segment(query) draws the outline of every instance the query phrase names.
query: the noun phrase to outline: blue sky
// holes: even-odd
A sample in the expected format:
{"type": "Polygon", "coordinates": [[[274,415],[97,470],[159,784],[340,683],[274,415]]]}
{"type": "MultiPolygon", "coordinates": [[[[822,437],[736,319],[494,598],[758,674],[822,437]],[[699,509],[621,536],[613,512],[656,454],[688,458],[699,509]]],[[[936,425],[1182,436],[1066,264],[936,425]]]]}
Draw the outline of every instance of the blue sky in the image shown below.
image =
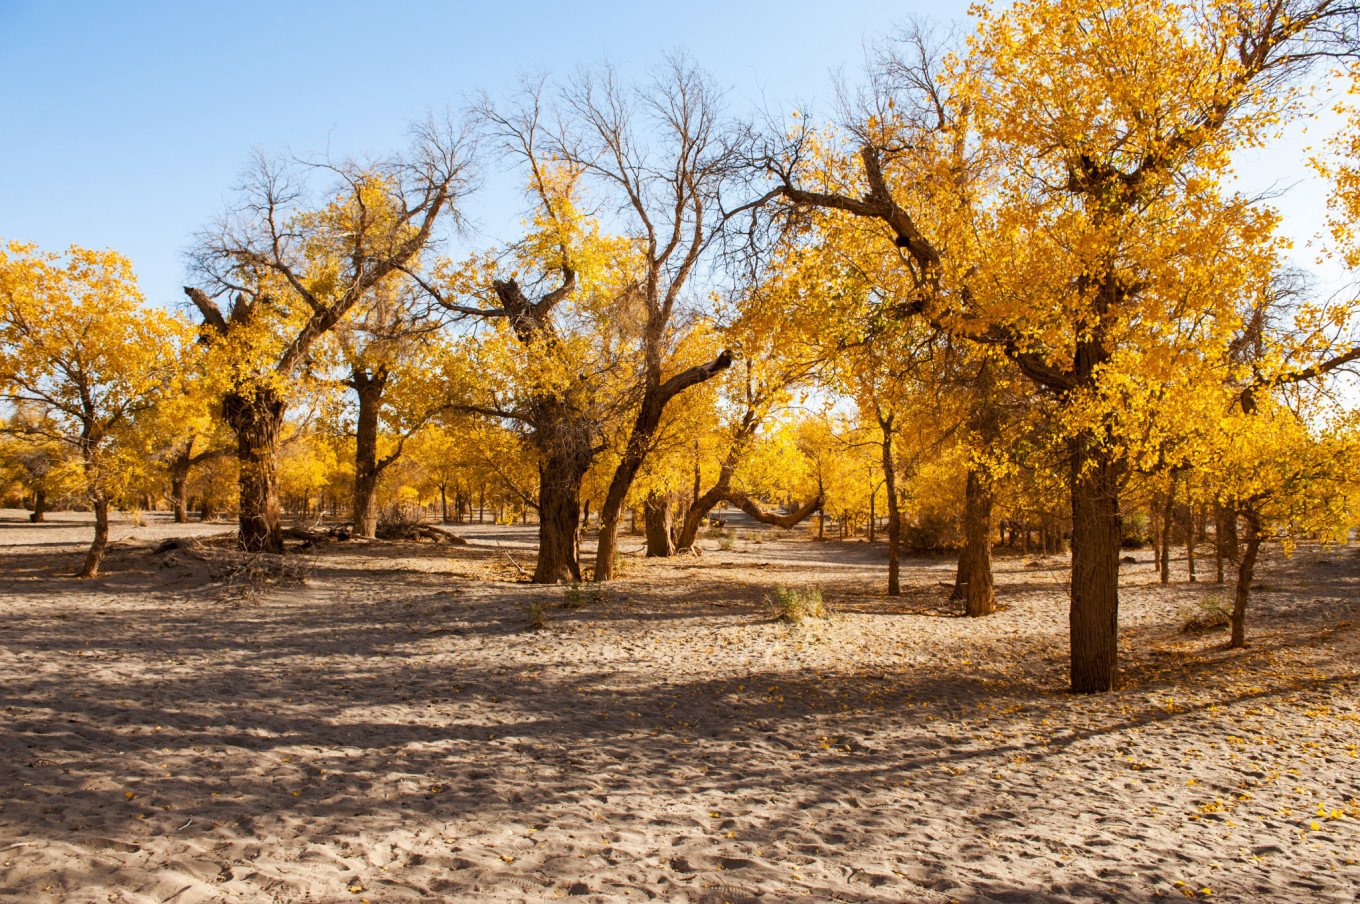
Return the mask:
{"type": "MultiPolygon", "coordinates": [[[[0,82],[7,90],[0,144],[0,238],[33,241],[54,251],[70,244],[116,248],[133,259],[148,301],[177,305],[184,276],[183,253],[197,231],[218,213],[254,148],[303,156],[381,153],[404,146],[408,123],[482,89],[496,95],[512,88],[521,73],[539,70],[566,76],[575,66],[608,59],[626,71],[639,71],[679,47],[712,72],[737,108],[763,100],[776,109],[825,107],[830,98],[833,70],[857,71],[865,44],[908,15],[963,22],[966,4],[845,0],[837,2],[525,3],[192,2],[65,3],[0,0],[0,82]]],[[[1243,182],[1251,188],[1300,183],[1283,202],[1288,228],[1301,242],[1317,227],[1323,195],[1299,165],[1311,137],[1295,135],[1268,152],[1244,160],[1243,182]]],[[[469,202],[478,244],[509,236],[521,211],[492,172],[486,194],[469,202]]]]}

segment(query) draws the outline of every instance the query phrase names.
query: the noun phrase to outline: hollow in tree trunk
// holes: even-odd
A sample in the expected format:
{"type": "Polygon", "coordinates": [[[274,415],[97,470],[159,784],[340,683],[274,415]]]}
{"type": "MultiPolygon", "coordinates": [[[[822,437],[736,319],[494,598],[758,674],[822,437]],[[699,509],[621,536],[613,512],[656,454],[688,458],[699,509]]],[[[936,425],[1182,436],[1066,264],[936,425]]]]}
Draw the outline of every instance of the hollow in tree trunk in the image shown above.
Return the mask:
{"type": "Polygon", "coordinates": [[[1118,663],[1118,561],[1120,534],[1119,497],[1123,466],[1088,436],[1078,436],[1071,441],[1072,558],[1070,624],[1071,689],[1077,693],[1104,693],[1114,687],[1118,663]]]}
{"type": "Polygon", "coordinates": [[[1234,598],[1234,604],[1230,619],[1231,627],[1230,648],[1239,649],[1245,647],[1245,622],[1251,585],[1262,539],[1260,515],[1253,504],[1246,504],[1241,507],[1240,512],[1246,531],[1243,541],[1234,598]]]}
{"type": "Polygon", "coordinates": [[[994,585],[991,566],[990,526],[993,503],[993,494],[989,475],[976,468],[970,468],[967,475],[964,522],[964,544],[960,555],[953,598],[965,600],[965,613],[972,618],[992,614],[996,608],[994,585]]]}
{"type": "Polygon", "coordinates": [[[285,404],[272,390],[261,388],[251,395],[228,393],[224,400],[224,418],[237,437],[239,470],[239,541],[244,549],[251,552],[283,553],[276,470],[278,435],[286,408],[285,404]]]}

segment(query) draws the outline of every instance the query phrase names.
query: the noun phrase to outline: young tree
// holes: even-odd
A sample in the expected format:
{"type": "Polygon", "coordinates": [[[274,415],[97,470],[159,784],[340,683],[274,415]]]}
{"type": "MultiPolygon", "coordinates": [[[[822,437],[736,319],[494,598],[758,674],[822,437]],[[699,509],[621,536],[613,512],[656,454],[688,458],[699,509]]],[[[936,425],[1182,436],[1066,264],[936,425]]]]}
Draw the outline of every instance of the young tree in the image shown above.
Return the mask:
{"type": "Polygon", "coordinates": [[[47,439],[71,447],[79,457],[84,493],[95,513],[95,534],[79,576],[96,577],[108,539],[109,508],[133,459],[120,463],[118,440],[138,412],[151,408],[174,386],[181,348],[187,337],[185,325],[161,311],[144,307],[129,261],[115,252],[71,248],[64,257],[41,253],[32,245],[12,243],[0,251],[0,398],[13,404],[38,407],[45,417],[35,422],[35,429],[47,439]]]}

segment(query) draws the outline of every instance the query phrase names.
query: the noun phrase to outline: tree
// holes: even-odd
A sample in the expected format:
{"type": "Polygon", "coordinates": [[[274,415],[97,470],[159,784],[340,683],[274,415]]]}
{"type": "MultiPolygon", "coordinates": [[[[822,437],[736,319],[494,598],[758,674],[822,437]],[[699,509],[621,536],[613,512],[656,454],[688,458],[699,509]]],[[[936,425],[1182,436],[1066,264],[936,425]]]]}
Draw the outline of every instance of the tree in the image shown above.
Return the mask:
{"type": "Polygon", "coordinates": [[[583,72],[564,92],[562,113],[567,125],[549,149],[616,200],[628,235],[639,247],[639,267],[631,275],[643,312],[638,344],[644,364],[631,428],[603,503],[595,571],[596,581],[612,577],[619,519],[631,486],[649,453],[667,405],[683,391],[711,379],[729,367],[733,356],[726,350],[708,362],[675,369],[669,359],[677,339],[676,325],[692,277],[715,245],[740,218],[767,199],[746,197],[733,204],[728,198],[733,191],[746,191],[751,173],[746,168],[742,133],[723,117],[719,97],[706,76],[682,58],[673,58],[660,68],[648,89],[631,90],[620,84],[612,68],[583,72]]]}
{"type": "Polygon", "coordinates": [[[129,261],[115,252],[70,248],[65,257],[40,253],[35,246],[11,242],[0,254],[0,397],[13,404],[38,407],[45,417],[34,422],[35,434],[73,449],[79,456],[83,491],[95,514],[95,534],[79,576],[96,577],[108,538],[110,504],[135,457],[120,463],[119,433],[129,428],[136,413],[153,407],[174,384],[181,347],[186,338],[186,326],[163,312],[144,307],[129,261]]]}
{"type": "Polygon", "coordinates": [[[1127,422],[1150,418],[1175,431],[1180,410],[1142,408],[1146,386],[1189,383],[1179,367],[1200,348],[1223,349],[1244,287],[1275,268],[1272,213],[1218,189],[1234,148],[1256,141],[1290,109],[1288,79],[1320,55],[1345,50],[1350,7],[1332,2],[1223,3],[1189,8],[1160,0],[1128,0],[1095,8],[1072,0],[1028,0],[1003,11],[985,10],[966,56],[943,75],[924,52],[879,80],[870,95],[871,109],[853,124],[858,159],[835,156],[819,168],[809,166],[810,139],[770,154],[766,165],[793,204],[831,209],[879,223],[919,289],[895,307],[895,314],[925,316],[946,332],[1000,349],[1034,383],[1060,400],[1069,461],[1073,530],[1072,602],[1070,611],[1072,688],[1080,693],[1110,690],[1117,672],[1118,556],[1121,490],[1129,472],[1127,422]]]}
{"type": "Polygon", "coordinates": [[[241,190],[241,205],[201,238],[193,259],[200,285],[184,289],[202,317],[213,368],[221,384],[222,411],[237,440],[240,469],[240,540],[247,550],[282,552],[276,469],[279,432],[289,405],[292,385],[308,367],[313,345],[373,291],[398,277],[434,239],[436,223],[469,191],[468,145],[460,134],[431,124],[420,130],[411,154],[369,164],[313,165],[305,169],[328,172],[338,182],[329,202],[318,209],[305,209],[306,191],[295,169],[259,157],[241,190]],[[226,297],[225,309],[216,299],[226,297]]]}

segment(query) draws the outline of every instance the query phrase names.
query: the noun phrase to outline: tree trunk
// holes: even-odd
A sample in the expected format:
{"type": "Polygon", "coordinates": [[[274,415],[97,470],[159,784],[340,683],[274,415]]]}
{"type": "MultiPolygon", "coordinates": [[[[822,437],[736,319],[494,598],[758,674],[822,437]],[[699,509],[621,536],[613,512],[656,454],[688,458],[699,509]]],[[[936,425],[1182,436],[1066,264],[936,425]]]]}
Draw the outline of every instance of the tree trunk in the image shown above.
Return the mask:
{"type": "Polygon", "coordinates": [[[187,510],[187,488],[191,462],[191,457],[188,449],[182,454],[176,455],[170,466],[172,504],[173,508],[173,522],[177,524],[187,523],[188,519],[187,510]]]}
{"type": "Polygon", "coordinates": [[[1246,534],[1238,569],[1238,574],[1231,617],[1231,634],[1229,648],[1240,649],[1245,647],[1245,622],[1251,584],[1262,539],[1259,514],[1253,505],[1248,504],[1241,507],[1241,515],[1246,527],[1246,534]]]}
{"type": "Polygon", "coordinates": [[[45,513],[49,510],[47,496],[45,489],[41,487],[37,487],[34,493],[33,509],[29,517],[30,523],[40,523],[45,521],[45,513]]]}
{"type": "Polygon", "coordinates": [[[648,495],[645,504],[645,515],[646,557],[667,557],[673,554],[672,537],[672,509],[669,494],[653,492],[648,495]]]}
{"type": "Polygon", "coordinates": [[[230,392],[224,399],[224,417],[237,437],[239,468],[239,540],[242,547],[249,552],[283,553],[276,472],[278,435],[286,409],[286,404],[269,389],[261,388],[250,396],[230,392]]]}
{"type": "Polygon", "coordinates": [[[559,449],[557,453],[544,458],[540,471],[539,508],[539,547],[535,571],[531,580],[537,584],[553,584],[563,582],[580,582],[581,574],[577,543],[580,514],[580,491],[583,478],[589,464],[589,456],[582,461],[580,455],[572,455],[569,450],[559,449]]]}
{"type": "Polygon", "coordinates": [[[996,605],[991,563],[990,532],[993,496],[989,475],[975,468],[970,468],[967,475],[964,523],[965,542],[959,559],[953,598],[965,600],[965,613],[972,618],[995,613],[996,605]]]}
{"type": "Polygon", "coordinates": [[[1167,490],[1162,516],[1161,558],[1160,583],[1168,584],[1170,580],[1170,550],[1172,539],[1172,527],[1174,520],[1174,499],[1175,477],[1173,473],[1171,486],[1167,490]]]}
{"type": "Polygon", "coordinates": [[[485,505],[485,483],[480,483],[479,492],[478,523],[480,524],[484,523],[485,505]]]}
{"type": "Polygon", "coordinates": [[[900,549],[901,517],[896,489],[895,459],[892,441],[896,414],[886,415],[878,412],[877,417],[881,430],[881,466],[884,474],[886,503],[888,508],[886,529],[888,537],[888,564],[887,595],[900,596],[900,549]]]}
{"type": "Polygon", "coordinates": [[[1096,693],[1110,691],[1115,685],[1118,661],[1118,564],[1120,535],[1119,490],[1123,468],[1106,450],[1092,447],[1091,437],[1078,437],[1071,441],[1072,566],[1070,615],[1071,687],[1076,693],[1096,693]]]}
{"type": "Polygon", "coordinates": [[[1188,577],[1190,583],[1197,582],[1195,555],[1196,533],[1196,523],[1192,492],[1191,478],[1188,474],[1185,483],[1186,500],[1186,542],[1188,577]]]}
{"type": "Polygon", "coordinates": [[[354,533],[359,537],[375,538],[378,515],[376,492],[380,472],[391,460],[378,461],[379,415],[387,378],[387,368],[380,366],[370,373],[356,367],[353,371],[348,385],[355,390],[358,398],[353,506],[354,533]]]}
{"type": "Polygon", "coordinates": [[[869,517],[868,521],[867,542],[871,544],[875,542],[876,536],[876,487],[870,495],[869,517]]]}
{"type": "Polygon", "coordinates": [[[79,577],[84,578],[96,578],[107,545],[109,533],[109,503],[103,491],[94,493],[91,501],[95,516],[95,534],[79,577]]]}

